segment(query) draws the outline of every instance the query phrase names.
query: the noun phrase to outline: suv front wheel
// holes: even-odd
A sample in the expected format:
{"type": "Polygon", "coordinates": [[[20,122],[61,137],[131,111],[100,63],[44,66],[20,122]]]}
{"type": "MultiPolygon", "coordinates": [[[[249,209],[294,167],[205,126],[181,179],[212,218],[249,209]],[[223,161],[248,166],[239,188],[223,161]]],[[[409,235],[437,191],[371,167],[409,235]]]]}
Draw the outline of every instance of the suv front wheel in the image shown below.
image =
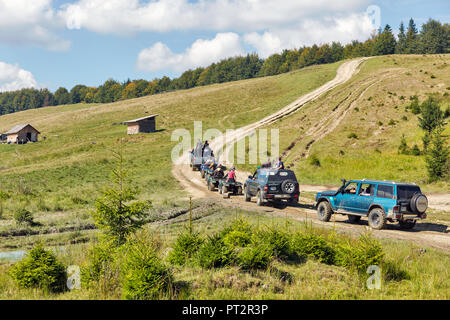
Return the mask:
{"type": "Polygon", "coordinates": [[[244,185],[244,189],[245,201],[247,202],[251,201],[251,197],[248,192],[248,188],[245,186],[244,185]]]}
{"type": "Polygon", "coordinates": [[[327,222],[329,221],[332,213],[332,209],[330,203],[327,201],[323,201],[321,202],[320,202],[317,208],[317,211],[319,220],[327,222]]]}
{"type": "Polygon", "coordinates": [[[264,202],[262,192],[259,190],[257,193],[256,198],[256,202],[258,206],[263,206],[264,202]]]}
{"type": "Polygon", "coordinates": [[[379,208],[374,208],[369,212],[368,219],[368,223],[371,228],[378,230],[380,230],[384,228],[387,222],[386,217],[383,210],[379,208]]]}

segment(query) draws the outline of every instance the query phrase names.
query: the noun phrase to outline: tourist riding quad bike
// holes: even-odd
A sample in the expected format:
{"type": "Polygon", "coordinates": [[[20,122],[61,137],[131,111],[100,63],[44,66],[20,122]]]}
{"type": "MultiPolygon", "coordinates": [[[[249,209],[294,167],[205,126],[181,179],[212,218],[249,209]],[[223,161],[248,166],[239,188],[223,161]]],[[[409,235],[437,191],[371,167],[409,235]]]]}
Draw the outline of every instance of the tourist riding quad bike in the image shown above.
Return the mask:
{"type": "Polygon", "coordinates": [[[244,194],[242,192],[243,188],[242,183],[236,181],[232,182],[229,182],[227,178],[224,178],[219,181],[218,188],[219,193],[222,194],[230,196],[230,193],[234,195],[240,195],[244,194]]]}
{"type": "Polygon", "coordinates": [[[205,163],[201,165],[200,169],[201,173],[201,177],[205,179],[207,181],[209,173],[210,174],[212,174],[217,167],[217,163],[216,163],[214,158],[209,158],[205,163]],[[211,168],[211,163],[214,163],[212,167],[211,168]]]}
{"type": "MultiPolygon", "coordinates": [[[[219,185],[220,182],[223,178],[224,177],[224,173],[223,173],[226,169],[226,167],[222,165],[222,175],[215,174],[215,172],[214,172],[208,176],[207,182],[208,190],[213,191],[220,186],[219,185]]],[[[220,188],[219,191],[220,193],[220,188]]]]}

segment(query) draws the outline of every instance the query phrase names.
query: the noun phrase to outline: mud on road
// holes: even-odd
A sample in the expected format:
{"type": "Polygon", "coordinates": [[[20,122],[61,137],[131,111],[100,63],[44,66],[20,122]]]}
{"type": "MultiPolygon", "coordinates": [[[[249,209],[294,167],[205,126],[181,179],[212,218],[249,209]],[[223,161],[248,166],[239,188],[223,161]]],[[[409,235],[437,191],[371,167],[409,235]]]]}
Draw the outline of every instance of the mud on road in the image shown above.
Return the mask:
{"type": "MultiPolygon", "coordinates": [[[[268,215],[284,217],[302,221],[308,220],[315,224],[330,228],[334,228],[338,231],[354,234],[365,233],[368,227],[366,219],[357,224],[350,224],[346,216],[338,215],[333,215],[334,221],[324,222],[317,219],[316,211],[312,200],[303,198],[300,199],[300,204],[294,206],[290,205],[283,208],[273,207],[257,207],[254,202],[245,202],[244,197],[240,196],[225,198],[217,192],[207,191],[206,182],[201,177],[198,171],[192,171],[189,165],[189,153],[184,153],[173,166],[172,173],[184,188],[195,198],[214,199],[218,204],[240,208],[245,210],[262,212],[268,215]]],[[[341,65],[337,71],[336,77],[313,91],[299,98],[292,103],[271,115],[259,121],[236,130],[232,134],[225,137],[218,137],[209,143],[213,150],[226,150],[225,145],[230,145],[243,138],[255,129],[271,124],[282,118],[287,116],[301,108],[307,103],[313,101],[323,94],[346,82],[359,71],[360,64],[369,58],[361,58],[349,61],[341,65]]],[[[449,225],[442,223],[430,223],[425,220],[418,223],[414,229],[409,231],[399,230],[397,224],[389,224],[385,230],[373,230],[373,235],[378,238],[387,238],[414,242],[422,245],[450,251],[450,242],[449,225]]],[[[435,207],[441,210],[448,210],[450,206],[450,200],[448,195],[429,195],[430,207],[435,207]]],[[[311,191],[315,192],[327,189],[334,189],[330,186],[300,185],[300,191],[311,191]]],[[[237,171],[237,177],[241,182],[248,176],[247,172],[237,171]]]]}

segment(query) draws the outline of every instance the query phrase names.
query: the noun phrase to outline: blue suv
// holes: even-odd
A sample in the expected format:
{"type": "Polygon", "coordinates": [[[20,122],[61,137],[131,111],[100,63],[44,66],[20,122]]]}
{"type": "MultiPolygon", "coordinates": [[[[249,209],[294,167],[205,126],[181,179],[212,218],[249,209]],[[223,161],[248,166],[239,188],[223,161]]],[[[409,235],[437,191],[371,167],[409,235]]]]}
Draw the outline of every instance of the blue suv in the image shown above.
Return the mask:
{"type": "Polygon", "coordinates": [[[378,230],[384,228],[387,222],[393,222],[397,221],[402,229],[411,229],[415,226],[416,220],[423,219],[427,216],[425,212],[428,206],[428,201],[426,196],[421,192],[420,187],[414,184],[387,181],[369,180],[364,179],[347,181],[342,179],[343,185],[336,191],[326,191],[317,193],[316,198],[316,206],[319,219],[323,221],[329,221],[333,213],[347,215],[350,222],[354,223],[359,222],[362,216],[368,216],[368,223],[370,227],[378,230]]]}

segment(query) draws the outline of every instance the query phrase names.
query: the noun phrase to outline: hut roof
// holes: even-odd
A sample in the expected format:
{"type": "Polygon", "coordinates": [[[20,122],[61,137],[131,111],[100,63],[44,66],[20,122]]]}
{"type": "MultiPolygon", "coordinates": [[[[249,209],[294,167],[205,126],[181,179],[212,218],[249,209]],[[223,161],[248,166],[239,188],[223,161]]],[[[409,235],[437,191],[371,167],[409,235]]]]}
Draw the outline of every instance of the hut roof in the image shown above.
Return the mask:
{"type": "Polygon", "coordinates": [[[40,134],[40,132],[34,128],[34,127],[29,124],[23,124],[21,125],[17,125],[12,128],[7,132],[4,134],[14,134],[19,132],[28,126],[32,127],[35,130],[40,134]]]}
{"type": "Polygon", "coordinates": [[[133,123],[145,120],[152,118],[156,118],[154,117],[159,116],[159,114],[155,114],[153,115],[152,115],[136,119],[123,122],[126,123],[133,123]]]}

